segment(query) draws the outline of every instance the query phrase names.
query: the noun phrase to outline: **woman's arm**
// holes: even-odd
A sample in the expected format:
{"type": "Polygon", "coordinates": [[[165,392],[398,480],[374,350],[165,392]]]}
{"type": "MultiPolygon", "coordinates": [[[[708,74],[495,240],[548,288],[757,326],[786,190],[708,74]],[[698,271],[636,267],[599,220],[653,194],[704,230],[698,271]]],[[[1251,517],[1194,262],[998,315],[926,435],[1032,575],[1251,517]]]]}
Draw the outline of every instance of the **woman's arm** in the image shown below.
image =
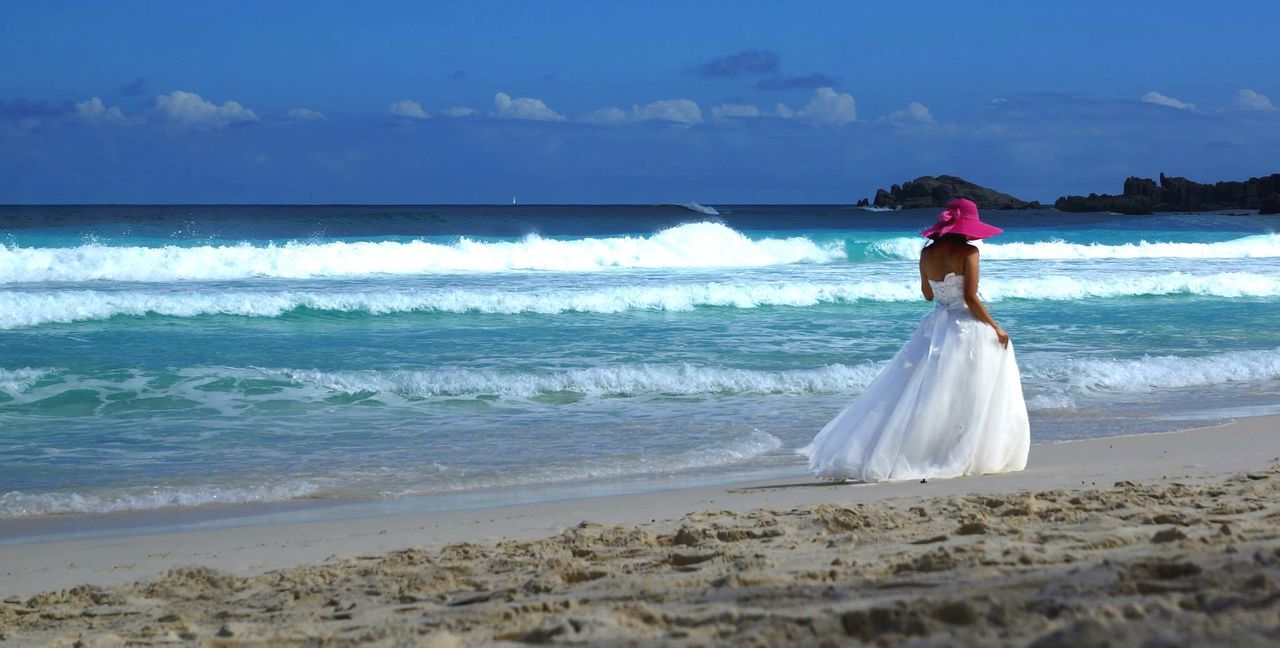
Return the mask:
{"type": "Polygon", "coordinates": [[[934,295],[933,290],[924,269],[924,259],[922,253],[920,263],[921,292],[925,300],[930,301],[934,301],[934,295]]]}
{"type": "Polygon", "coordinates": [[[979,271],[979,255],[978,250],[974,249],[965,257],[964,299],[970,311],[976,318],[993,327],[997,334],[998,340],[1002,346],[1007,346],[1009,338],[1007,334],[990,315],[978,295],[979,271]]]}

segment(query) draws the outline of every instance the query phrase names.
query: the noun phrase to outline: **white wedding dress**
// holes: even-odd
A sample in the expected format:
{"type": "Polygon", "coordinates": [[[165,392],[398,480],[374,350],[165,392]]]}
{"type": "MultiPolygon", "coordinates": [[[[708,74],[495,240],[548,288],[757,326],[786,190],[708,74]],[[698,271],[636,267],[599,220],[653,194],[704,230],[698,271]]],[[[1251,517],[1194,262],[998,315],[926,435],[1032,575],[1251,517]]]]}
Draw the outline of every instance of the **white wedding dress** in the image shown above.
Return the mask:
{"type": "Polygon", "coordinates": [[[941,281],[930,280],[935,296],[935,309],[924,318],[909,340],[855,402],[833,418],[800,453],[808,457],[810,469],[821,478],[868,481],[910,480],[1017,471],[1025,469],[1029,447],[1029,424],[1012,342],[1006,347],[1000,346],[993,328],[975,318],[963,299],[963,276],[950,273],[941,281]]]}

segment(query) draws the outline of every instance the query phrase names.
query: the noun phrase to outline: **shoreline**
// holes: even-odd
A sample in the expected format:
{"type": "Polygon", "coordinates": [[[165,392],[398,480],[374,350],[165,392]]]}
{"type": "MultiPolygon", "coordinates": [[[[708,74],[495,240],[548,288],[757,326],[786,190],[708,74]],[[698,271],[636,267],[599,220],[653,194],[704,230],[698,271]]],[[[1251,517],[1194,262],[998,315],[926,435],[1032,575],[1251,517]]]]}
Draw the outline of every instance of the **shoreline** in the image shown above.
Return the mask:
{"type": "Polygon", "coordinates": [[[1101,488],[1122,480],[1207,480],[1243,470],[1262,469],[1280,459],[1280,415],[1241,419],[1224,425],[1173,432],[1100,438],[1035,445],[1024,472],[915,483],[837,484],[816,481],[806,475],[672,489],[556,500],[523,504],[310,521],[255,524],[0,545],[0,596],[23,596],[87,583],[104,587],[157,576],[169,569],[197,565],[244,576],[347,556],[460,542],[530,539],[554,534],[585,521],[607,525],[655,523],[710,509],[744,512],[763,507],[786,508],[836,502],[844,504],[913,500],[984,493],[1014,493],[1032,490],[1101,488]]]}
{"type": "MultiPolygon", "coordinates": [[[[337,522],[402,515],[422,515],[457,511],[508,508],[611,496],[658,494],[700,488],[748,486],[780,480],[811,478],[802,461],[792,466],[721,468],[675,475],[633,475],[612,481],[594,480],[539,483],[433,493],[396,498],[299,498],[277,501],[220,503],[100,512],[83,512],[0,519],[0,546],[73,540],[189,532],[224,528],[266,526],[312,522],[337,522]]],[[[1032,451],[1039,447],[1140,436],[1155,436],[1223,426],[1237,420],[1274,416],[1280,420],[1280,415],[1264,414],[1222,418],[1206,426],[1099,437],[1032,442],[1032,451]]]]}
{"type": "Polygon", "coordinates": [[[309,522],[339,522],[403,515],[422,515],[460,511],[480,511],[613,496],[656,494],[703,487],[723,487],[805,477],[808,472],[800,465],[731,470],[722,466],[714,470],[674,475],[630,475],[613,482],[594,480],[553,482],[452,491],[392,498],[321,498],[305,497],[278,501],[221,503],[101,512],[81,512],[0,519],[0,547],[53,541],[153,535],[159,533],[179,533],[224,528],[268,526],[309,522]]]}

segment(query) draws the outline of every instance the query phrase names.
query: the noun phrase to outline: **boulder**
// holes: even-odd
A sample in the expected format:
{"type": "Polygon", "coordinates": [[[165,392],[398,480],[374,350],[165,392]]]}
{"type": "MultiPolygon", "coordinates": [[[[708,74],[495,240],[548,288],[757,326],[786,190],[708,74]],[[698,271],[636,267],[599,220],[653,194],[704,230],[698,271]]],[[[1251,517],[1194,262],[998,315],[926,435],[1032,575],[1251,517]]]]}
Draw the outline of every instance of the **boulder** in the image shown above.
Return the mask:
{"type": "MultiPolygon", "coordinates": [[[[881,207],[896,208],[897,202],[891,193],[883,189],[878,189],[873,200],[873,205],[877,207],[881,207]]],[[[897,184],[893,186],[897,189],[897,184]]]]}
{"type": "Polygon", "coordinates": [[[1280,194],[1274,194],[1263,199],[1262,199],[1259,210],[1259,214],[1265,215],[1276,214],[1280,214],[1280,194]]]}
{"type": "Polygon", "coordinates": [[[1038,202],[1021,200],[1011,195],[978,185],[958,177],[949,175],[924,176],[906,182],[901,185],[894,184],[888,190],[878,189],[872,202],[874,206],[900,208],[941,208],[954,198],[963,197],[974,201],[980,209],[1034,209],[1042,207],[1038,202]]]}
{"type": "Polygon", "coordinates": [[[1273,211],[1275,202],[1280,201],[1280,173],[1238,181],[1223,181],[1212,184],[1198,183],[1182,177],[1171,177],[1161,173],[1158,182],[1147,178],[1129,177],[1124,182],[1122,194],[1116,195],[1062,196],[1054,204],[1059,210],[1072,212],[1109,211],[1131,214],[1146,214],[1162,211],[1212,211],[1228,209],[1257,209],[1262,213],[1278,213],[1266,210],[1269,205],[1273,211]]]}

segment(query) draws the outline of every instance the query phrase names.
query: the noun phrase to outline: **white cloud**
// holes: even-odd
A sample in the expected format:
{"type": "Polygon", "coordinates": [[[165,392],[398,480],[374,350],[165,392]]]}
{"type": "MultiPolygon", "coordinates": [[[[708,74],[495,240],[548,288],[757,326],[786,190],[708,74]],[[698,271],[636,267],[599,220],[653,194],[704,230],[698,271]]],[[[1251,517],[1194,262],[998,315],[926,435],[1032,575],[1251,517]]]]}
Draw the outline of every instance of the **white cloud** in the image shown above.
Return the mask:
{"type": "Polygon", "coordinates": [[[696,102],[686,99],[670,99],[656,101],[643,105],[633,105],[630,111],[614,107],[605,108],[594,111],[582,117],[582,121],[599,124],[631,123],[655,120],[668,121],[689,125],[702,123],[702,112],[696,102]]]}
{"type": "Polygon", "coordinates": [[[500,118],[546,121],[565,121],[565,117],[548,107],[542,100],[527,97],[514,99],[505,93],[499,92],[494,96],[495,110],[495,115],[500,118]]]}
{"type": "Polygon", "coordinates": [[[912,101],[908,103],[904,108],[890,113],[886,117],[887,120],[900,123],[935,123],[935,120],[930,111],[926,106],[921,103],[912,101]]]}
{"type": "Polygon", "coordinates": [[[1277,107],[1273,104],[1269,98],[1251,89],[1240,89],[1236,95],[1234,106],[1239,109],[1245,110],[1271,112],[1277,111],[1277,107]]]}
{"type": "Polygon", "coordinates": [[[124,121],[124,115],[118,107],[107,107],[100,98],[95,96],[87,100],[75,104],[75,110],[77,117],[93,123],[114,123],[124,121]]]}
{"type": "Polygon", "coordinates": [[[226,101],[220,106],[202,98],[197,94],[184,91],[176,91],[157,97],[155,107],[158,113],[172,124],[190,128],[202,128],[217,129],[231,125],[249,123],[258,121],[257,114],[234,101],[226,101]]]}
{"type": "Polygon", "coordinates": [[[623,123],[630,120],[630,113],[620,108],[614,107],[609,107],[596,110],[583,116],[581,120],[589,123],[602,124],[608,124],[623,123]]]}
{"type": "Polygon", "coordinates": [[[418,119],[426,119],[429,117],[418,102],[406,99],[395,102],[389,106],[389,112],[393,115],[403,117],[418,119]]]}
{"type": "Polygon", "coordinates": [[[753,118],[762,116],[761,111],[755,105],[743,104],[727,103],[713,107],[711,111],[713,119],[722,120],[737,118],[753,118]]]}
{"type": "Polygon", "coordinates": [[[856,107],[854,99],[850,94],[838,93],[828,86],[816,90],[813,97],[804,109],[803,114],[805,118],[820,124],[839,125],[856,121],[856,107]]]}
{"type": "Polygon", "coordinates": [[[439,112],[443,115],[450,117],[465,117],[473,115],[477,113],[475,109],[468,107],[450,107],[439,112]]]}
{"type": "Polygon", "coordinates": [[[1151,91],[1146,93],[1141,97],[1141,101],[1154,104],[1182,110],[1195,110],[1195,105],[1160,93],[1155,91],[1151,91]]]}
{"type": "Polygon", "coordinates": [[[300,121],[308,121],[325,120],[325,114],[303,107],[298,107],[288,111],[287,115],[289,119],[300,121]]]}
{"type": "Polygon", "coordinates": [[[696,102],[686,99],[671,99],[652,102],[643,106],[633,106],[632,113],[637,121],[662,120],[688,124],[697,124],[702,122],[702,113],[696,102]]]}
{"type": "Polygon", "coordinates": [[[779,117],[789,119],[803,119],[819,125],[839,126],[857,120],[855,99],[849,94],[836,92],[833,88],[823,87],[817,89],[807,105],[802,110],[793,110],[784,104],[778,103],[775,109],[775,114],[779,117]]]}

